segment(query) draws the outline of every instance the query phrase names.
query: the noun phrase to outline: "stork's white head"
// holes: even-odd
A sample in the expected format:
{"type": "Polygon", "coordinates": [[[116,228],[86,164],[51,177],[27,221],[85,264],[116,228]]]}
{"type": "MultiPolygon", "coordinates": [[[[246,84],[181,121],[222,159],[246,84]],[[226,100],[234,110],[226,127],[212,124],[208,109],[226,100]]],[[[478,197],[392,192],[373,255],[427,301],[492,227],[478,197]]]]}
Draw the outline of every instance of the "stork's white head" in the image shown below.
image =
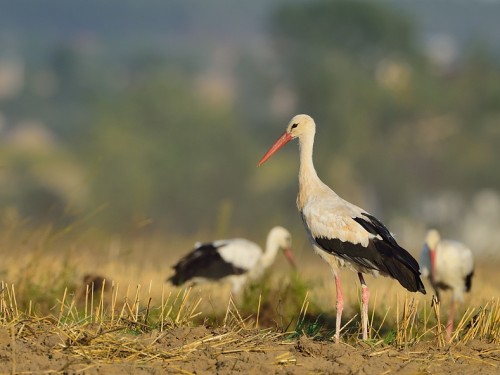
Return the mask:
{"type": "Polygon", "coordinates": [[[429,276],[432,284],[434,284],[435,277],[436,259],[436,249],[440,241],[440,234],[436,229],[432,229],[427,232],[426,239],[424,245],[424,249],[427,248],[429,252],[428,252],[430,260],[430,272],[429,276]]]}
{"type": "Polygon", "coordinates": [[[313,118],[308,115],[304,114],[300,114],[293,117],[290,121],[285,131],[271,147],[261,159],[257,165],[260,166],[282,147],[286,144],[293,139],[306,135],[310,137],[314,138],[316,126],[313,118]]]}
{"type": "Polygon", "coordinates": [[[284,249],[291,248],[292,242],[291,234],[290,234],[288,230],[283,227],[279,226],[274,226],[271,230],[268,235],[272,240],[275,243],[280,247],[278,248],[284,249]]]}
{"type": "Polygon", "coordinates": [[[303,134],[312,134],[314,135],[316,127],[315,123],[312,117],[308,115],[304,114],[298,114],[291,119],[287,127],[286,133],[290,134],[293,139],[299,137],[303,134]]]}
{"type": "Polygon", "coordinates": [[[430,251],[435,251],[436,248],[441,238],[439,233],[436,229],[432,229],[427,232],[427,233],[425,242],[428,247],[430,251]]]}
{"type": "Polygon", "coordinates": [[[273,263],[275,257],[280,249],[282,249],[286,258],[294,268],[296,267],[294,259],[291,250],[292,240],[290,232],[281,226],[277,226],[272,228],[268,235],[267,239],[265,255],[263,260],[266,264],[263,266],[268,266],[273,263]]]}

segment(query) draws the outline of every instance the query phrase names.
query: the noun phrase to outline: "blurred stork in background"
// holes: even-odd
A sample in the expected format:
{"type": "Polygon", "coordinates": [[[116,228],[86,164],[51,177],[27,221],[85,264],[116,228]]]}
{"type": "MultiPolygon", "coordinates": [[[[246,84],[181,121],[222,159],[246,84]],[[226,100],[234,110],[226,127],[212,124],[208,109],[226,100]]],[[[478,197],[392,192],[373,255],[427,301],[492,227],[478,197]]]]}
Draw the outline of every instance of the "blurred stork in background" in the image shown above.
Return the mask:
{"type": "Polygon", "coordinates": [[[440,290],[452,289],[452,294],[448,321],[447,326],[447,339],[449,342],[453,330],[456,301],[463,302],[464,297],[462,293],[470,291],[474,269],[474,263],[472,251],[465,245],[457,241],[441,239],[439,232],[435,229],[432,229],[427,232],[425,241],[420,256],[420,264],[423,276],[428,277],[431,284],[435,291],[436,297],[440,302],[440,290]]]}
{"type": "Polygon", "coordinates": [[[168,280],[174,285],[179,286],[189,281],[195,284],[204,282],[225,280],[230,282],[233,295],[238,295],[248,279],[254,280],[260,278],[266,269],[274,263],[278,251],[282,249],[285,256],[293,267],[296,267],[291,250],[291,234],[284,227],[276,226],[268,234],[264,253],[259,245],[246,239],[239,238],[220,240],[204,243],[196,243],[194,249],[180,260],[173,267],[175,273],[168,280]]]}

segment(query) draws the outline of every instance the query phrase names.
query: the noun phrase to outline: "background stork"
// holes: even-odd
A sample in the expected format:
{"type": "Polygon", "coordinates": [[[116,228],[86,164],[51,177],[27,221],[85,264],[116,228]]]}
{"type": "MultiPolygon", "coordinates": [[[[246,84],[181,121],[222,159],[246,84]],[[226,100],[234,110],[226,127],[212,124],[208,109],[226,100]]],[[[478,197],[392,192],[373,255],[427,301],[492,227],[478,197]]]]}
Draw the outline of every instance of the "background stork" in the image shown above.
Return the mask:
{"type": "Polygon", "coordinates": [[[452,294],[449,314],[447,326],[447,340],[449,341],[453,330],[455,310],[455,301],[463,302],[463,293],[469,291],[471,287],[474,270],[474,261],[472,251],[465,245],[457,241],[441,239],[439,231],[432,229],[427,232],[424,244],[421,251],[420,262],[423,277],[428,277],[437,297],[440,302],[440,290],[452,289],[452,294]]]}
{"type": "Polygon", "coordinates": [[[259,167],[282,147],[292,139],[298,138],[300,151],[299,186],[297,204],[309,238],[315,250],[331,267],[336,281],[337,301],[336,331],[335,338],[339,342],[341,316],[343,308],[343,299],[339,271],[339,267],[346,267],[358,273],[362,288],[362,324],[363,340],[367,338],[369,292],[362,273],[389,276],[399,281],[403,287],[413,292],[419,291],[425,294],[425,289],[420,277],[418,262],[404,249],[400,247],[386,227],[377,219],[362,209],[344,200],[319,179],[313,164],[313,147],[316,128],[315,122],[310,116],[301,114],[292,118],[282,136],[275,142],[258,163],[259,167]]]}
{"type": "Polygon", "coordinates": [[[231,284],[231,290],[234,295],[238,295],[248,278],[255,279],[261,277],[265,270],[272,265],[279,250],[283,249],[285,256],[295,269],[295,262],[291,250],[291,235],[285,228],[277,226],[272,228],[267,237],[265,251],[263,252],[260,246],[246,239],[240,238],[228,239],[196,244],[194,249],[180,260],[173,267],[175,273],[168,280],[174,285],[178,286],[189,281],[196,283],[211,281],[228,280],[231,284]]]}

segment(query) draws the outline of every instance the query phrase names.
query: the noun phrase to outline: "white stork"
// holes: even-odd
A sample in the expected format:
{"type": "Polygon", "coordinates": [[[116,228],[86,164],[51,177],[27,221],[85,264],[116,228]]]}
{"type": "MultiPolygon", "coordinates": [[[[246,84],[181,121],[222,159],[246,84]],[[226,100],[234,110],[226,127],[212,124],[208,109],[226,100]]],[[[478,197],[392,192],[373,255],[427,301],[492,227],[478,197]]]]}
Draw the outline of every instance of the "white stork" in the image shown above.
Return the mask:
{"type": "Polygon", "coordinates": [[[422,271],[422,275],[429,278],[431,284],[435,291],[436,296],[439,302],[440,300],[439,290],[443,290],[452,289],[452,295],[450,309],[447,326],[447,339],[449,342],[453,330],[455,310],[455,301],[463,302],[463,293],[470,291],[474,269],[474,263],[472,251],[468,247],[461,243],[456,241],[441,239],[438,230],[432,229],[427,232],[425,241],[420,256],[420,264],[422,271]]]}
{"type": "Polygon", "coordinates": [[[246,239],[240,238],[228,239],[205,243],[196,243],[194,249],[180,260],[173,267],[176,273],[167,280],[177,286],[189,281],[196,283],[211,281],[218,281],[224,279],[231,283],[233,295],[238,295],[242,287],[249,278],[254,280],[261,277],[265,270],[272,265],[279,250],[283,249],[284,255],[295,269],[295,262],[291,250],[291,235],[285,228],[277,226],[272,228],[267,237],[265,252],[257,244],[246,239]]]}
{"type": "Polygon", "coordinates": [[[420,275],[418,262],[404,249],[400,247],[386,227],[377,219],[362,209],[344,200],[319,179],[313,164],[313,147],[316,128],[314,120],[308,115],[300,114],[292,118],[283,134],[266,153],[259,162],[259,167],[278,150],[292,139],[298,138],[300,151],[299,188],[297,204],[310,241],[316,252],[331,266],[336,283],[337,301],[336,329],[335,340],[339,343],[341,316],[344,304],[340,280],[339,267],[346,267],[358,273],[362,288],[362,322],[363,340],[367,339],[369,291],[363,277],[363,272],[375,276],[379,274],[394,278],[409,291],[426,293],[420,275]]]}

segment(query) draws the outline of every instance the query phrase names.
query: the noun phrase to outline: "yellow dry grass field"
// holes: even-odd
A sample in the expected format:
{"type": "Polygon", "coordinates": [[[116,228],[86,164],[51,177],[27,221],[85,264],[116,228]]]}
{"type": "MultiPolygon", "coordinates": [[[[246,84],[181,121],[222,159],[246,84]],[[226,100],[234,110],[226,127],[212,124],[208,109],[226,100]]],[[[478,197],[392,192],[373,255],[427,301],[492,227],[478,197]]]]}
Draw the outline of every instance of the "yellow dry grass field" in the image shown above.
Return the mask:
{"type": "Polygon", "coordinates": [[[296,254],[300,267],[294,274],[281,256],[261,282],[249,285],[243,295],[231,297],[226,284],[209,284],[175,289],[164,281],[171,273],[170,266],[199,239],[171,238],[155,235],[145,235],[132,238],[111,238],[90,232],[55,231],[50,228],[28,231],[13,225],[0,234],[2,262],[0,292],[0,373],[86,373],[154,374],[167,373],[273,373],[282,374],[327,373],[353,374],[498,373],[500,369],[500,278],[497,270],[499,263],[483,261],[477,264],[471,292],[459,308],[452,342],[446,342],[444,325],[447,318],[448,294],[441,304],[432,303],[432,291],[427,282],[428,296],[408,293],[395,282],[385,278],[367,279],[371,292],[370,309],[370,340],[362,341],[359,337],[359,283],[355,274],[342,272],[346,303],[343,318],[342,343],[336,346],[332,340],[335,311],[335,293],[332,276],[327,266],[304,244],[296,254]]]}

